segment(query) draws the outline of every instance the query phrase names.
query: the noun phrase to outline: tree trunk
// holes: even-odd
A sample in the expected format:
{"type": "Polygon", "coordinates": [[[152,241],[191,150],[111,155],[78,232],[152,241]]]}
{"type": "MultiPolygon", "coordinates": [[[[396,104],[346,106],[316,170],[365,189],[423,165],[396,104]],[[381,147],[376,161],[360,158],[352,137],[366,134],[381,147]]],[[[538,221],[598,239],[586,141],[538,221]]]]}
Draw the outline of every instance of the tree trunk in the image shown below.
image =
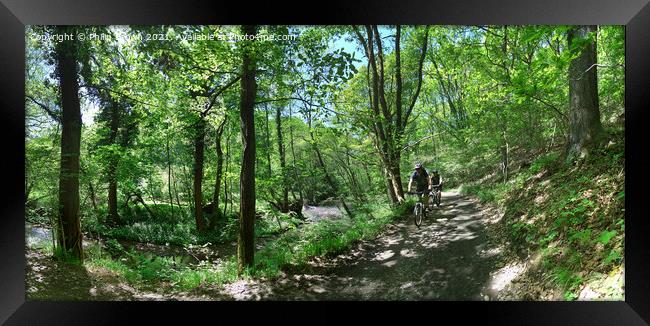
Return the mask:
{"type": "Polygon", "coordinates": [[[401,161],[401,154],[399,153],[399,149],[395,149],[396,153],[394,155],[396,156],[392,160],[390,164],[390,171],[392,184],[395,191],[395,194],[399,203],[404,201],[404,193],[402,184],[400,163],[401,161]]]}
{"type": "Polygon", "coordinates": [[[269,118],[269,114],[268,107],[269,106],[265,105],[265,144],[266,156],[268,173],[268,177],[272,177],[271,150],[270,137],[269,118]]]}
{"type": "Polygon", "coordinates": [[[173,180],[174,192],[177,205],[180,211],[182,212],[182,208],[179,195],[177,183],[177,179],[174,177],[171,179],[173,180]]]}
{"type": "MultiPolygon", "coordinates": [[[[108,191],[108,220],[111,224],[115,225],[119,224],[119,220],[120,220],[117,209],[117,168],[118,162],[117,153],[111,153],[108,164],[108,180],[109,184],[108,191]]],[[[117,145],[117,136],[119,129],[119,109],[118,104],[114,101],[110,101],[110,125],[109,144],[113,145],[117,145]]]]}
{"type": "MultiPolygon", "coordinates": [[[[229,199],[229,195],[228,178],[223,178],[224,196],[224,203],[223,214],[227,216],[227,211],[229,199]]],[[[228,132],[226,138],[226,156],[225,173],[227,176],[228,172],[230,157],[230,132],[228,132]]]]}
{"type": "MultiPolygon", "coordinates": [[[[242,72],[240,96],[240,113],[243,150],[242,166],[240,176],[240,221],[238,241],[238,275],[243,274],[245,268],[252,268],[254,261],[254,236],[255,202],[256,198],[255,189],[255,164],[256,152],[254,114],[257,87],[255,79],[256,64],[252,47],[255,44],[253,40],[246,40],[243,45],[242,72]]],[[[256,26],[242,26],[242,32],[246,35],[256,35],[256,26]]]]}
{"type": "MultiPolygon", "coordinates": [[[[296,155],[294,143],[293,124],[291,123],[289,128],[290,136],[290,144],[292,155],[292,162],[294,174],[295,182],[298,186],[299,194],[299,201],[302,206],[304,199],[304,194],[303,190],[302,181],[298,173],[298,170],[296,164],[296,155]]],[[[290,106],[289,110],[289,114],[290,120],[292,117],[292,110],[290,106]]]]}
{"type": "Polygon", "coordinates": [[[394,188],[393,189],[391,178],[388,172],[388,169],[384,167],[382,170],[386,183],[386,187],[389,199],[390,199],[393,204],[397,203],[398,201],[394,188]]]}
{"type": "Polygon", "coordinates": [[[570,125],[568,144],[566,150],[566,157],[568,161],[587,156],[591,148],[597,145],[603,133],[600,117],[597,83],[596,50],[596,41],[579,42],[588,37],[588,33],[596,32],[596,26],[577,26],[568,31],[568,48],[579,52],[579,56],[571,61],[569,69],[570,125]]]}
{"type": "MultiPolygon", "coordinates": [[[[266,156],[267,166],[267,177],[272,179],[273,173],[272,167],[271,150],[270,132],[269,121],[269,116],[268,105],[265,104],[264,113],[265,111],[265,122],[264,126],[265,130],[265,138],[264,136],[265,144],[264,142],[266,156]]],[[[271,187],[268,189],[270,198],[269,203],[277,209],[281,211],[281,204],[278,204],[277,194],[274,188],[271,187]]]]}
{"type": "MultiPolygon", "coordinates": [[[[90,200],[93,207],[93,210],[97,213],[98,211],[96,194],[91,178],[86,173],[86,172],[82,166],[80,164],[80,172],[87,176],[88,181],[87,183],[88,187],[90,200]]],[[[29,193],[29,187],[28,189],[27,187],[28,191],[29,193]]]]}
{"type": "Polygon", "coordinates": [[[215,181],[215,187],[214,191],[212,204],[213,206],[213,210],[211,222],[208,229],[214,229],[218,221],[221,216],[221,212],[219,209],[219,198],[223,168],[223,152],[221,144],[221,141],[225,124],[228,117],[224,117],[224,120],[220,124],[217,129],[215,145],[217,160],[216,174],[215,181]]]}
{"type": "Polygon", "coordinates": [[[92,207],[93,206],[93,211],[97,212],[98,210],[96,199],[96,196],[93,185],[92,186],[92,181],[89,180],[88,184],[89,188],[90,195],[92,207]]]}
{"type": "Polygon", "coordinates": [[[393,204],[404,201],[404,194],[401,181],[400,170],[401,157],[400,153],[403,140],[403,134],[409,122],[409,119],[421,89],[423,67],[428,41],[428,26],[426,29],[418,63],[416,87],[406,106],[403,106],[402,91],[402,81],[403,81],[400,52],[401,27],[397,26],[396,30],[394,51],[395,55],[395,81],[396,93],[394,97],[395,105],[395,111],[391,113],[391,107],[386,102],[384,70],[385,62],[383,58],[382,39],[376,26],[366,26],[366,37],[356,29],[354,31],[365,52],[368,62],[368,74],[367,79],[369,91],[370,106],[374,119],[371,132],[376,136],[376,144],[387,179],[387,187],[389,198],[393,204]]]}
{"type": "Polygon", "coordinates": [[[279,105],[276,109],[276,129],[278,146],[278,150],[280,161],[282,181],[282,193],[281,212],[288,213],[289,209],[288,196],[288,183],[286,173],[286,163],[285,150],[283,140],[282,130],[281,109],[279,105]]]}
{"type": "Polygon", "coordinates": [[[185,164],[182,165],[183,173],[183,177],[181,180],[182,185],[185,189],[184,190],[185,197],[184,199],[186,203],[187,201],[189,208],[189,216],[193,215],[194,209],[194,201],[192,197],[193,196],[192,187],[188,181],[192,177],[191,173],[187,171],[187,168],[185,164]]]}
{"type": "Polygon", "coordinates": [[[202,215],[202,186],[204,153],[205,123],[203,117],[200,117],[196,125],[194,145],[194,158],[193,183],[194,215],[198,231],[203,233],[206,229],[206,225],[202,215]]]}
{"type": "Polygon", "coordinates": [[[169,138],[167,134],[166,141],[166,149],[168,168],[168,192],[169,202],[171,210],[171,214],[173,217],[174,213],[174,208],[172,192],[172,178],[171,161],[169,145],[169,138]]]}
{"type": "MultiPolygon", "coordinates": [[[[55,52],[58,70],[61,96],[62,118],[61,153],[59,187],[59,201],[58,244],[64,251],[70,253],[79,260],[83,261],[82,233],[81,232],[79,210],[79,182],[81,129],[82,125],[80,107],[77,65],[77,47],[74,41],[63,41],[56,46],[55,52]]],[[[75,32],[72,27],[57,27],[55,31],[59,34],[75,32]]]]}
{"type": "Polygon", "coordinates": [[[503,181],[504,183],[508,181],[509,175],[509,145],[507,141],[506,134],[505,130],[503,133],[503,142],[501,148],[501,154],[502,160],[501,165],[502,169],[503,181]]]}

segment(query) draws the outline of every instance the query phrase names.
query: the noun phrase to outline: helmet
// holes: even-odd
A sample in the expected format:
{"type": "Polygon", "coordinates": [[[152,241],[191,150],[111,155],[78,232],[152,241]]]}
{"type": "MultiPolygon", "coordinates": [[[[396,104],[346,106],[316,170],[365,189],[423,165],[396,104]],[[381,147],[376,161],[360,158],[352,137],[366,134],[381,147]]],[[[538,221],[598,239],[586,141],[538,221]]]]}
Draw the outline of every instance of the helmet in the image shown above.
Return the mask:
{"type": "Polygon", "coordinates": [[[420,163],[416,163],[414,167],[414,169],[420,169],[422,168],[422,164],[420,163]]]}
{"type": "Polygon", "coordinates": [[[431,171],[431,173],[436,174],[438,174],[438,170],[434,169],[431,171]]]}

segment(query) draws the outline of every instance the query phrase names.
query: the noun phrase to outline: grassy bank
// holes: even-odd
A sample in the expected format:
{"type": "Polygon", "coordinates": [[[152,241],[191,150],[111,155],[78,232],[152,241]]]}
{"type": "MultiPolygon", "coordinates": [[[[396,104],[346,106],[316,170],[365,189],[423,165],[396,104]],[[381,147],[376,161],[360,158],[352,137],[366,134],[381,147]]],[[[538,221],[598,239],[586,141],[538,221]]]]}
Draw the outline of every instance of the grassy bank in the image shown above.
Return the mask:
{"type": "Polygon", "coordinates": [[[578,165],[564,163],[558,150],[539,157],[531,163],[529,168],[521,170],[506,183],[488,180],[482,183],[463,186],[460,192],[478,197],[482,202],[496,206],[503,214],[499,227],[507,239],[509,249],[521,257],[540,257],[531,264],[545,275],[544,284],[562,291],[564,299],[571,300],[578,299],[582,291],[594,291],[601,294],[600,299],[622,299],[623,292],[606,279],[623,273],[624,259],[625,196],[624,185],[624,135],[620,132],[609,132],[606,144],[578,165]]]}
{"type": "MultiPolygon", "coordinates": [[[[335,255],[348,249],[360,240],[372,238],[378,235],[386,224],[406,214],[412,203],[408,202],[393,209],[384,204],[371,204],[357,208],[355,218],[326,219],[304,225],[299,228],[288,222],[289,216],[267,216],[257,221],[258,236],[267,234],[281,225],[289,225],[288,230],[266,242],[264,246],[256,252],[254,268],[245,272],[244,278],[272,278],[280,276],[285,271],[304,269],[311,258],[322,256],[335,255]]],[[[111,236],[100,242],[92,242],[85,248],[86,258],[84,265],[90,271],[107,272],[125,281],[135,288],[149,291],[163,289],[169,291],[185,291],[229,283],[238,280],[236,256],[223,257],[215,261],[204,260],[197,264],[191,264],[176,256],[162,257],[125,248],[111,236]]],[[[162,241],[168,241],[172,238],[158,233],[137,234],[139,240],[155,235],[162,241]]],[[[41,251],[52,252],[52,247],[44,247],[41,251]]],[[[131,230],[136,222],[129,228],[123,227],[116,230],[131,230]]]]}

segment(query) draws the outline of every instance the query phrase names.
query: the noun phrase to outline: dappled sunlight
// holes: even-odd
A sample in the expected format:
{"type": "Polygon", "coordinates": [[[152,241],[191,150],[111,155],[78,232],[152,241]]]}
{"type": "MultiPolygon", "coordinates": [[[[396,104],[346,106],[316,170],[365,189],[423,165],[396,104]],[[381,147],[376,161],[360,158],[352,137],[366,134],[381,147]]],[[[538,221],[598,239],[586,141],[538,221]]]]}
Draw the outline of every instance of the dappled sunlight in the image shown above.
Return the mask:
{"type": "Polygon", "coordinates": [[[398,262],[397,260],[392,260],[390,261],[389,261],[382,263],[382,265],[387,267],[391,267],[395,266],[398,262]]]}
{"type": "Polygon", "coordinates": [[[414,226],[411,218],[397,223],[391,227],[379,238],[361,242],[349,252],[328,260],[328,264],[318,263],[323,268],[327,264],[327,272],[319,275],[303,274],[283,277],[270,283],[249,283],[228,288],[227,292],[237,300],[422,300],[430,299],[453,300],[480,300],[481,287],[488,280],[492,262],[502,250],[486,246],[482,216],[479,209],[473,201],[463,199],[459,196],[448,196],[444,207],[436,208],[428,214],[420,228],[414,226]],[[459,214],[449,213],[454,207],[459,214]],[[446,213],[450,218],[440,219],[446,213]],[[456,205],[460,199],[463,205],[456,205]]]}
{"type": "Polygon", "coordinates": [[[510,264],[498,270],[492,277],[492,279],[489,284],[489,288],[494,291],[501,291],[509,284],[518,276],[522,274],[525,270],[525,265],[521,263],[516,263],[514,264],[510,264]]]}
{"type": "Polygon", "coordinates": [[[382,261],[386,260],[394,256],[396,254],[391,250],[387,250],[376,254],[375,259],[375,260],[382,261]]]}
{"type": "Polygon", "coordinates": [[[496,247],[498,248],[485,249],[481,249],[478,253],[480,257],[485,258],[493,257],[503,253],[503,248],[501,247],[496,247]]]}
{"type": "MultiPolygon", "coordinates": [[[[172,295],[159,291],[138,291],[103,268],[92,267],[86,272],[88,281],[78,296],[91,300],[101,300],[108,297],[147,301],[178,300],[428,300],[473,300],[480,299],[481,286],[488,281],[492,262],[502,251],[485,245],[484,217],[475,202],[454,194],[443,198],[444,204],[431,210],[420,227],[415,226],[411,217],[397,222],[386,229],[379,238],[360,242],[347,252],[331,258],[319,257],[309,262],[311,270],[289,275],[282,274],[273,280],[244,279],[221,286],[204,286],[190,293],[176,292],[172,295]]],[[[203,254],[201,258],[222,254],[233,249],[233,243],[229,243],[222,248],[205,247],[192,249],[193,255],[203,254]]],[[[167,246],[160,246],[149,244],[138,244],[138,250],[149,252],[174,249],[167,246]]]]}
{"type": "Polygon", "coordinates": [[[400,255],[406,257],[410,258],[414,258],[418,256],[418,254],[412,249],[403,249],[400,251],[400,255]]]}

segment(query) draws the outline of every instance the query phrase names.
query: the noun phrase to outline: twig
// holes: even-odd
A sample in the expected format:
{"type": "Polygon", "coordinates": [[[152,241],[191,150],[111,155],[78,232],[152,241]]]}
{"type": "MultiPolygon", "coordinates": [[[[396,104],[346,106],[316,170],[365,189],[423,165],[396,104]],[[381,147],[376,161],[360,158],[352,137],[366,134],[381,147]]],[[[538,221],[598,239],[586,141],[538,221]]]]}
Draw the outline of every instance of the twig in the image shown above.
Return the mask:
{"type": "Polygon", "coordinates": [[[592,64],[588,69],[581,73],[579,77],[573,80],[577,81],[582,79],[585,74],[595,67],[607,68],[611,68],[620,67],[625,68],[625,65],[623,64],[610,65],[598,64],[594,63],[596,64],[592,64]]]}

